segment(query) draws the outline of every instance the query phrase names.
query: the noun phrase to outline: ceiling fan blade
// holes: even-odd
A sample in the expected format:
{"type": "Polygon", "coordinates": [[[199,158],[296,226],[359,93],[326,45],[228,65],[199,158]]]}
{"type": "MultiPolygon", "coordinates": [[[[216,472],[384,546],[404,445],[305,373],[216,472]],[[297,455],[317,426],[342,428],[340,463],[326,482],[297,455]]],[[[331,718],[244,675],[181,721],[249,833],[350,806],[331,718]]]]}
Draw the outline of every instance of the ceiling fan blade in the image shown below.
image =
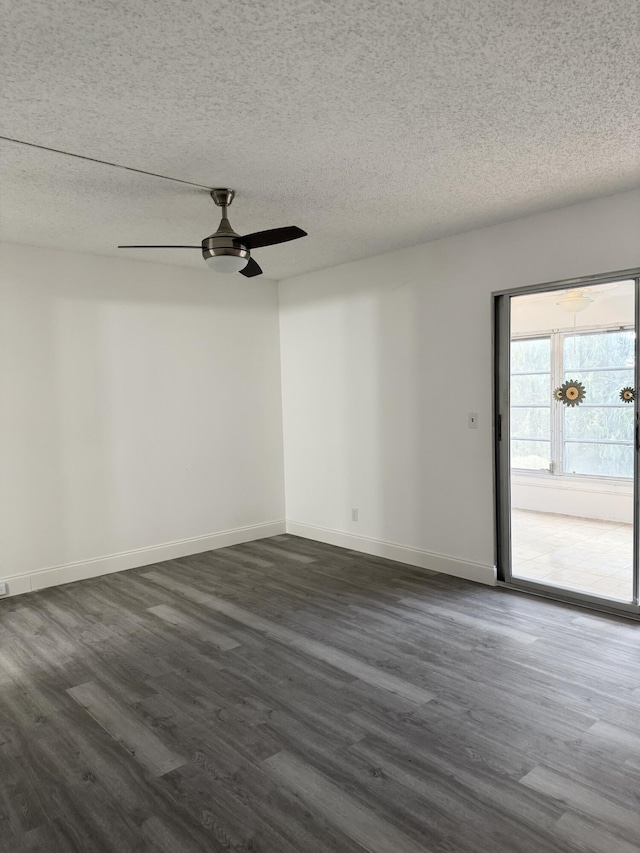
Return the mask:
{"type": "Polygon", "coordinates": [[[250,258],[247,264],[239,273],[247,277],[253,277],[259,275],[263,272],[261,268],[254,259],[250,258]]]}
{"type": "Polygon", "coordinates": [[[123,249],[154,249],[167,248],[174,249],[178,248],[193,249],[198,249],[203,250],[201,245],[196,246],[180,245],[120,245],[116,248],[123,249]]]}
{"type": "Polygon", "coordinates": [[[257,248],[281,243],[307,236],[307,232],[295,226],[277,228],[254,233],[241,237],[241,242],[251,250],[257,248]]]}

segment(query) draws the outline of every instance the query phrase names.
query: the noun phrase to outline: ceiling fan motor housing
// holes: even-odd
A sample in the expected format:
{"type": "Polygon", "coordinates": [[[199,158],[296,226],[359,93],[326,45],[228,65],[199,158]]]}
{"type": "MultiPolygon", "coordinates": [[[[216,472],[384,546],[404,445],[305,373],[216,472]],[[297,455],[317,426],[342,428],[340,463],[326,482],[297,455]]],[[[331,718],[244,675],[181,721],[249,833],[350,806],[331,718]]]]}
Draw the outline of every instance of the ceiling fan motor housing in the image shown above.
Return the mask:
{"type": "Polygon", "coordinates": [[[205,262],[209,257],[226,256],[234,256],[248,261],[250,258],[250,252],[242,243],[238,235],[233,234],[221,234],[219,232],[206,238],[202,242],[202,251],[205,262]]]}

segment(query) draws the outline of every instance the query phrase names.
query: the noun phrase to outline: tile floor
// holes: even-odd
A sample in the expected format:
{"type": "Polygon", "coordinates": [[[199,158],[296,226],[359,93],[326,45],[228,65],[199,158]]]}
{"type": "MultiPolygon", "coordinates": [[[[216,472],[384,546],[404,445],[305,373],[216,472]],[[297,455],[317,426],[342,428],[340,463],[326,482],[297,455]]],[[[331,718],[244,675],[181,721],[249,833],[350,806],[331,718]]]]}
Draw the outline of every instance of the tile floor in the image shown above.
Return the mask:
{"type": "Polygon", "coordinates": [[[530,579],[617,600],[630,601],[632,597],[632,566],[633,554],[632,525],[620,523],[514,509],[512,515],[513,574],[517,577],[530,579]]]}

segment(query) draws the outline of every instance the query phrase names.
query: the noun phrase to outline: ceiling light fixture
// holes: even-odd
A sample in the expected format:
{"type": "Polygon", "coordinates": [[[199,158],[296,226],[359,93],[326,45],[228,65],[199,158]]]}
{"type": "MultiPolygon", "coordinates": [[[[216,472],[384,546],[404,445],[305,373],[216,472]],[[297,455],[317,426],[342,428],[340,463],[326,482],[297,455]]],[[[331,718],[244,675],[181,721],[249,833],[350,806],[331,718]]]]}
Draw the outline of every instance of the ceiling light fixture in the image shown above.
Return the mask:
{"type": "Polygon", "coordinates": [[[236,249],[224,247],[217,248],[212,247],[203,250],[204,259],[208,267],[220,273],[234,273],[239,272],[245,268],[249,260],[249,252],[243,249],[236,249]]]}
{"type": "Polygon", "coordinates": [[[560,300],[556,304],[564,310],[570,313],[578,313],[589,307],[596,298],[587,291],[578,289],[576,290],[566,291],[566,295],[560,300]]]}

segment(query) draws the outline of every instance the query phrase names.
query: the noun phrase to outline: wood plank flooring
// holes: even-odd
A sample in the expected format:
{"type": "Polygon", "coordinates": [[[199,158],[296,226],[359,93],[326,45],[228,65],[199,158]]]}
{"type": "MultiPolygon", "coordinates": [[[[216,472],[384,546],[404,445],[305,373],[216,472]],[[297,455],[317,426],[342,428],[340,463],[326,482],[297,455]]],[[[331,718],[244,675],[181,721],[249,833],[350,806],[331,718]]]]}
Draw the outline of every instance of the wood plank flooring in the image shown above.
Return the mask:
{"type": "Polygon", "coordinates": [[[286,535],[0,601],[0,850],[93,853],[233,851],[263,853],[630,853],[640,850],[640,625],[499,589],[493,589],[286,535]]]}

